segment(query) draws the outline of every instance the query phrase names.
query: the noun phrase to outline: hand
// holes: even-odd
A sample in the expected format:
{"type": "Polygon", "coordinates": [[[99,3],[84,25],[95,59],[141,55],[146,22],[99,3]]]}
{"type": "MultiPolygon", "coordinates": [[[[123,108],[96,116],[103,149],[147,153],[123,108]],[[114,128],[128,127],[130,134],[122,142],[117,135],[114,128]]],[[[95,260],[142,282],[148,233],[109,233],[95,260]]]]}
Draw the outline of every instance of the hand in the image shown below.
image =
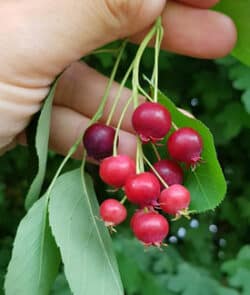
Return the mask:
{"type": "MultiPolygon", "coordinates": [[[[59,153],[65,154],[78,136],[84,129],[97,108],[105,88],[107,82],[106,78],[84,64],[76,61],[81,57],[98,47],[116,39],[131,36],[132,41],[139,42],[145,32],[159,15],[162,15],[163,24],[166,29],[166,34],[163,41],[163,48],[178,53],[203,58],[213,58],[225,55],[233,48],[236,40],[236,31],[233,22],[226,16],[206,9],[219,1],[216,0],[185,0],[173,1],[157,0],[59,0],[52,1],[46,0],[13,0],[0,3],[0,16],[1,20],[0,37],[0,65],[0,149],[5,149],[16,143],[17,135],[21,133],[28,124],[31,116],[39,110],[42,101],[48,93],[49,86],[58,74],[66,69],[59,82],[54,103],[51,129],[50,146],[59,153]]],[[[134,155],[135,142],[129,117],[124,122],[120,138],[120,152],[134,155]]],[[[112,124],[116,123],[124,103],[130,94],[128,89],[124,89],[122,98],[115,116],[112,124]]],[[[103,119],[105,121],[118,86],[114,84],[103,119]]],[[[76,154],[76,158],[81,155],[81,147],[76,154]]]]}

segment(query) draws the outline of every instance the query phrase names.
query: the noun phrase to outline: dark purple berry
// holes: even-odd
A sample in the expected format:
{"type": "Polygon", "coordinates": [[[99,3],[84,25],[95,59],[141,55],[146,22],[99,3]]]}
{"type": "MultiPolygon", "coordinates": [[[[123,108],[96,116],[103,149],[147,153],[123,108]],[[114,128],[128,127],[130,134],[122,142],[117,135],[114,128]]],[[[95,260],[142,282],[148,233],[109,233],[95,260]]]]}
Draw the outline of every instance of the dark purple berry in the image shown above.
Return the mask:
{"type": "Polygon", "coordinates": [[[100,160],[112,155],[113,151],[113,145],[115,133],[115,129],[109,126],[99,123],[95,123],[86,129],[83,139],[83,143],[88,155],[89,156],[97,160],[100,160]]]}

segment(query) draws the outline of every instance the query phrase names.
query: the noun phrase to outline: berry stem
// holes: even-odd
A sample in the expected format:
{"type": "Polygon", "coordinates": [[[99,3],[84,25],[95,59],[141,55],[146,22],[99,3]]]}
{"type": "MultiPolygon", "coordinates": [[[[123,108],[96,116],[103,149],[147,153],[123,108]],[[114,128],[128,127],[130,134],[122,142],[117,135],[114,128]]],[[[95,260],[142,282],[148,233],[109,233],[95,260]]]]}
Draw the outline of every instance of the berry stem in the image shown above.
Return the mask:
{"type": "Polygon", "coordinates": [[[136,54],[134,62],[132,83],[133,87],[134,109],[135,108],[138,106],[138,89],[142,87],[139,86],[139,72],[140,62],[143,54],[146,48],[150,41],[154,36],[157,30],[157,23],[156,23],[149,32],[144,39],[141,44],[136,54]]]}
{"type": "Polygon", "coordinates": [[[112,108],[111,109],[110,113],[107,120],[106,125],[110,125],[113,115],[118,103],[125,84],[127,81],[129,76],[132,71],[134,62],[132,62],[123,79],[120,84],[119,90],[118,91],[115,97],[112,108]]]}
{"type": "Polygon", "coordinates": [[[176,124],[172,121],[172,127],[176,130],[178,130],[179,129],[176,124]]]}
{"type": "Polygon", "coordinates": [[[161,23],[161,17],[158,17],[157,21],[156,22],[157,30],[156,34],[155,47],[155,51],[154,68],[152,78],[151,80],[154,85],[154,102],[157,102],[158,100],[158,77],[159,59],[161,43],[163,38],[163,29],[161,23]]]}
{"type": "Polygon", "coordinates": [[[143,154],[141,139],[140,141],[139,137],[138,136],[137,138],[137,142],[136,157],[136,173],[138,174],[142,172],[144,172],[143,154]]]}
{"type": "Polygon", "coordinates": [[[157,171],[146,157],[144,154],[143,158],[144,160],[147,164],[152,170],[161,182],[162,183],[164,187],[168,188],[169,187],[168,185],[159,174],[157,171]]]}
{"type": "Polygon", "coordinates": [[[127,196],[125,195],[120,202],[122,204],[124,204],[126,202],[127,198],[127,196]]]}
{"type": "Polygon", "coordinates": [[[103,115],[103,111],[109,95],[110,91],[111,88],[115,77],[124,51],[127,44],[127,40],[124,40],[122,44],[114,66],[109,80],[106,88],[101,102],[98,108],[98,109],[92,118],[92,122],[98,121],[102,116],[103,115]]]}
{"type": "Polygon", "coordinates": [[[118,137],[121,125],[128,108],[130,103],[132,102],[133,96],[131,96],[127,101],[126,105],[125,105],[123,110],[120,116],[120,117],[119,121],[117,125],[114,139],[113,148],[113,156],[116,156],[117,154],[118,141],[118,137]]]}
{"type": "Polygon", "coordinates": [[[157,159],[159,162],[161,159],[161,157],[154,143],[151,143],[153,149],[157,159]]]}

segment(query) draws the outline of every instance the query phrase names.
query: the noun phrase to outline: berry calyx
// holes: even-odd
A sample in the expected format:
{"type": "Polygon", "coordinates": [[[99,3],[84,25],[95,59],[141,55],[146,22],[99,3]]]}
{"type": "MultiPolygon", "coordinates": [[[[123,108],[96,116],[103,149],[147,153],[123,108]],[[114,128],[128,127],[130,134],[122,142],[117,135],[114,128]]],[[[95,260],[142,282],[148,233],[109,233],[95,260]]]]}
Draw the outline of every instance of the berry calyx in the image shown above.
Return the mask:
{"type": "Polygon", "coordinates": [[[135,214],[132,218],[131,223],[131,227],[133,232],[137,239],[141,241],[144,245],[149,246],[153,245],[154,246],[160,247],[163,241],[166,237],[169,231],[169,226],[168,222],[165,217],[158,213],[153,211],[146,212],[143,210],[140,211],[135,213],[135,214]]]}
{"type": "Polygon", "coordinates": [[[136,171],[136,166],[134,160],[129,157],[130,156],[124,155],[116,155],[118,156],[113,156],[106,158],[101,162],[100,167],[99,173],[102,180],[109,185],[110,185],[117,188],[122,187],[126,184],[125,183],[129,176],[135,175],[136,171]]]}
{"type": "Polygon", "coordinates": [[[197,131],[193,129],[188,127],[184,127],[177,130],[172,133],[168,139],[167,144],[168,149],[169,153],[173,159],[186,163],[188,166],[195,167],[201,159],[201,154],[203,146],[202,138],[201,137],[197,131]]]}
{"type": "Polygon", "coordinates": [[[83,141],[84,146],[87,151],[88,156],[92,157],[97,160],[99,160],[107,157],[112,155],[113,151],[113,145],[115,134],[115,129],[111,127],[104,124],[98,123],[94,123],[94,124],[87,128],[87,129],[84,134],[83,141]]]}
{"type": "Polygon", "coordinates": [[[158,204],[157,201],[158,198],[160,193],[160,184],[157,178],[152,173],[148,172],[145,172],[129,177],[126,182],[124,187],[125,191],[125,193],[129,201],[142,207],[151,206],[155,206],[158,204]]]}
{"type": "MultiPolygon", "coordinates": [[[[182,184],[183,182],[183,173],[182,169],[176,162],[169,160],[161,160],[157,162],[153,164],[153,166],[158,173],[165,182],[170,186],[174,184],[182,184]]],[[[163,188],[164,187],[161,183],[161,188],[163,188]]]]}
{"type": "Polygon", "coordinates": [[[167,134],[171,127],[171,116],[169,112],[165,107],[158,103],[152,102],[145,102],[137,107],[134,112],[132,118],[132,124],[135,130],[138,134],[144,143],[150,141],[155,142],[160,140],[167,134]]]}
{"type": "Polygon", "coordinates": [[[178,218],[182,215],[186,217],[188,217],[188,208],[191,200],[190,193],[183,185],[177,184],[175,184],[165,189],[161,192],[159,199],[159,204],[162,210],[167,213],[171,215],[175,215],[177,219],[178,218]]]}
{"type": "Polygon", "coordinates": [[[124,205],[122,204],[118,201],[114,199],[107,199],[101,204],[100,209],[100,215],[106,226],[111,227],[115,226],[121,223],[126,219],[127,215],[127,211],[124,205]]]}

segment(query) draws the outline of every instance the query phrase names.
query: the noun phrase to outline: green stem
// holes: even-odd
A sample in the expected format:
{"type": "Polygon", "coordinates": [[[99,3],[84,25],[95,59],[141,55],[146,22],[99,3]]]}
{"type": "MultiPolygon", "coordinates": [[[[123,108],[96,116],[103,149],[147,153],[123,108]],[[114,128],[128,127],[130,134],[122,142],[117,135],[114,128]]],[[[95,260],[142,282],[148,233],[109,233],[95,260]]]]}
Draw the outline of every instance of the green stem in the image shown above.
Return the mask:
{"type": "Polygon", "coordinates": [[[120,85],[119,89],[115,98],[108,118],[106,124],[109,125],[112,119],[113,115],[118,103],[121,96],[121,94],[124,88],[125,84],[127,81],[129,76],[132,71],[133,67],[133,62],[132,62],[123,79],[120,85]]]}
{"type": "Polygon", "coordinates": [[[148,44],[155,34],[157,30],[157,25],[155,24],[146,36],[142,42],[139,48],[135,57],[135,61],[133,71],[133,76],[132,81],[133,89],[134,107],[136,108],[138,105],[138,94],[139,76],[139,72],[140,62],[143,54],[148,44]]]}
{"type": "Polygon", "coordinates": [[[122,204],[124,204],[127,199],[126,195],[125,195],[120,202],[122,204]]]}
{"type": "Polygon", "coordinates": [[[102,117],[104,108],[108,98],[109,93],[113,83],[115,77],[121,60],[123,54],[127,43],[127,40],[123,41],[120,51],[117,58],[113,69],[108,83],[106,88],[101,102],[98,108],[98,109],[92,119],[92,123],[93,122],[97,121],[102,117]]]}
{"type": "Polygon", "coordinates": [[[157,102],[158,100],[158,77],[159,59],[161,43],[163,38],[163,29],[161,23],[161,17],[159,17],[156,22],[157,30],[155,44],[155,54],[154,65],[154,69],[151,81],[154,83],[154,102],[157,102]]]}
{"type": "Polygon", "coordinates": [[[113,148],[113,155],[116,156],[117,154],[118,141],[118,137],[121,125],[125,115],[130,103],[132,102],[132,97],[133,99],[132,95],[128,100],[120,116],[120,117],[119,121],[117,125],[114,139],[113,148]]]}
{"type": "Polygon", "coordinates": [[[157,171],[150,162],[145,156],[144,154],[143,158],[144,160],[147,164],[152,170],[161,182],[162,183],[164,187],[168,188],[169,187],[168,185],[159,174],[157,171]]]}
{"type": "Polygon", "coordinates": [[[161,159],[161,157],[154,143],[151,143],[151,145],[153,149],[157,159],[159,162],[161,159]]]}

